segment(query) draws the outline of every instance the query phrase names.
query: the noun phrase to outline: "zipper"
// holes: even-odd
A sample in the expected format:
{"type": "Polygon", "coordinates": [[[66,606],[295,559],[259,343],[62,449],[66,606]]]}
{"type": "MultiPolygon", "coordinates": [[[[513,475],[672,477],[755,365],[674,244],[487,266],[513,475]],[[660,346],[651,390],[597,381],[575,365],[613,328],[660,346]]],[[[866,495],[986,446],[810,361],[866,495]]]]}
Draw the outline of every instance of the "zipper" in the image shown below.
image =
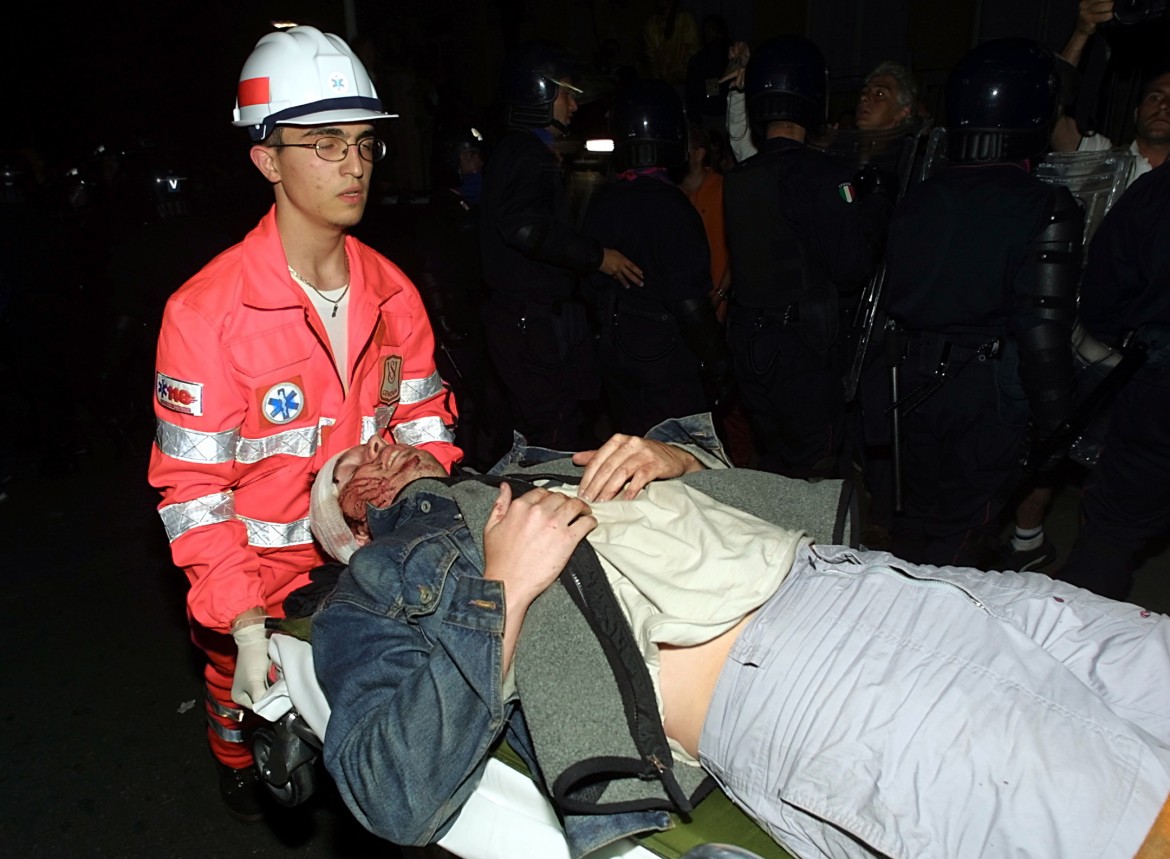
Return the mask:
{"type": "Polygon", "coordinates": [[[953,582],[943,579],[916,575],[904,569],[891,565],[883,568],[926,587],[938,587],[955,590],[964,595],[966,599],[984,611],[990,613],[986,605],[967,589],[953,582]]]}

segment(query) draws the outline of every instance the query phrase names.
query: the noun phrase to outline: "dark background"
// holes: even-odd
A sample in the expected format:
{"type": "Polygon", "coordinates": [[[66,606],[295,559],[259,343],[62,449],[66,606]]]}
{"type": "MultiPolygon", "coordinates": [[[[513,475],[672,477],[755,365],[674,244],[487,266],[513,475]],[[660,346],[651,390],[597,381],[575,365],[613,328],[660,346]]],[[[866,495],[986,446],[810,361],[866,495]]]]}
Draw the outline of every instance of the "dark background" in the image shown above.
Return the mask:
{"type": "MultiPolygon", "coordinates": [[[[395,187],[425,189],[429,184],[427,154],[437,95],[446,96],[445,108],[465,104],[468,114],[482,113],[490,103],[499,62],[507,45],[531,37],[552,38],[592,61],[607,38],[616,41],[621,59],[633,65],[638,59],[640,30],[653,7],[652,0],[432,0],[425,2],[354,0],[259,2],[215,0],[147,3],[134,0],[74,11],[50,3],[7,16],[7,47],[2,54],[6,115],[16,120],[5,146],[28,134],[54,165],[81,160],[97,146],[123,145],[137,136],[181,153],[184,161],[223,170],[233,154],[242,161],[243,134],[229,125],[235,84],[243,59],[274,19],[310,23],[348,38],[375,72],[382,97],[402,117],[388,133],[394,138],[388,178],[395,187]]],[[[1030,36],[1059,49],[1072,31],[1077,0],[683,0],[699,21],[709,12],[724,15],[734,38],[754,44],[781,32],[804,32],[822,46],[830,65],[834,95],[830,116],[850,107],[863,75],[882,59],[895,59],[914,69],[928,107],[940,116],[939,89],[948,69],[964,51],[982,39],[1008,35],[1030,36]]],[[[1149,41],[1166,46],[1166,27],[1144,26],[1115,38],[1114,67],[1138,65],[1149,41]]]]}
{"type": "MultiPolygon", "coordinates": [[[[5,329],[0,358],[0,440],[11,455],[0,482],[0,632],[0,846],[11,856],[235,857],[240,856],[394,856],[394,849],[365,835],[326,789],[321,801],[263,825],[239,826],[223,813],[204,737],[198,655],[188,641],[184,608],[185,578],[174,568],[145,474],[151,439],[149,343],[110,377],[101,375],[117,283],[101,278],[110,246],[123,244],[155,274],[158,301],[180,284],[149,240],[130,240],[101,216],[64,216],[54,208],[52,228],[3,245],[45,265],[4,284],[38,300],[32,323],[5,329]]],[[[431,136],[441,109],[472,118],[489,110],[497,65],[507,45],[534,35],[555,39],[591,60],[605,39],[615,38],[626,63],[636,63],[639,30],[652,8],[651,0],[426,0],[422,2],[262,2],[112,3],[90,9],[47,4],[5,13],[2,86],[6,126],[0,150],[25,154],[46,188],[62,188],[67,170],[95,171],[97,150],[146,150],[186,171],[203,195],[204,210],[232,239],[241,236],[271,202],[271,192],[246,159],[246,133],[229,125],[236,81],[244,59],[275,18],[313,24],[347,37],[366,57],[388,106],[402,115],[386,129],[392,155],[377,168],[378,187],[386,196],[368,211],[362,236],[405,266],[411,257],[412,197],[432,187],[431,136]]],[[[683,3],[697,16],[721,12],[735,37],[753,45],[779,32],[805,32],[821,45],[830,61],[835,111],[851,109],[861,79],[880,59],[897,59],[915,70],[929,108],[939,115],[938,92],[950,64],[983,38],[1024,34],[1061,48],[1075,22],[1076,0],[847,0],[694,2],[683,3]]],[[[1123,106],[1150,47],[1165,58],[1166,27],[1153,25],[1114,36],[1112,89],[1123,106]]],[[[1165,559],[1156,559],[1140,578],[1135,598],[1161,611],[1169,607],[1165,559]]],[[[1061,496],[1049,530],[1064,550],[1075,532],[1076,496],[1061,496]]],[[[1102,130],[1124,141],[1128,105],[1109,114],[1102,130]]],[[[20,228],[26,219],[20,212],[0,229],[20,228]]]]}

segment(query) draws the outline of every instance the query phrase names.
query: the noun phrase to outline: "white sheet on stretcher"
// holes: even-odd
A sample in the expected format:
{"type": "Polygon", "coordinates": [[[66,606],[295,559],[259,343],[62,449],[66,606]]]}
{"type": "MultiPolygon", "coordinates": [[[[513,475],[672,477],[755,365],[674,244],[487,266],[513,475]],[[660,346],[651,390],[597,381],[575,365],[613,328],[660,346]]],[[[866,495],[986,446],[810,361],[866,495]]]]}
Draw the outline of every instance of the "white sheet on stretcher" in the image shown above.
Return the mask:
{"type": "MultiPolygon", "coordinates": [[[[568,859],[569,852],[561,826],[550,804],[532,780],[494,757],[489,761],[481,780],[452,827],[438,843],[449,852],[466,859],[513,859],[517,856],[531,856],[543,859],[568,859]]],[[[315,677],[310,644],[290,636],[275,633],[270,639],[269,653],[278,670],[278,678],[255,708],[256,713],[269,721],[276,722],[294,707],[318,737],[324,737],[329,717],[329,706],[315,677]]],[[[654,859],[655,854],[631,839],[624,839],[589,855],[589,859],[654,859]]]]}

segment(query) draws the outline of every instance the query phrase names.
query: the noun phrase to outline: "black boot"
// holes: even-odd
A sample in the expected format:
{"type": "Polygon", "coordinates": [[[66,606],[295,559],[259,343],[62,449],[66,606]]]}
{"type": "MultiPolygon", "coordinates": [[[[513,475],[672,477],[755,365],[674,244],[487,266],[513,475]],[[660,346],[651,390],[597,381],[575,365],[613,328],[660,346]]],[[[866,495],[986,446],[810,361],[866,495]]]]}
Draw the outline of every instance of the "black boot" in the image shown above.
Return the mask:
{"type": "Polygon", "coordinates": [[[265,789],[254,766],[235,769],[217,761],[219,772],[219,783],[221,795],[229,813],[238,820],[245,822],[257,822],[264,818],[263,794],[265,789]]]}

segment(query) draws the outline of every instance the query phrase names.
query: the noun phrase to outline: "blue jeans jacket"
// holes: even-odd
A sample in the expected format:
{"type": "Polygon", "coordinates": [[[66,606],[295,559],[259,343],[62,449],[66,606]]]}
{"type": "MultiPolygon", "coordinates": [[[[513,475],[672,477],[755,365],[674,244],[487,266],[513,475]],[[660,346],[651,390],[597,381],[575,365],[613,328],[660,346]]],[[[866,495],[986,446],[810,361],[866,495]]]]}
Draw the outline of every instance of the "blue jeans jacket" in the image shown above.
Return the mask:
{"type": "MultiPolygon", "coordinates": [[[[313,619],[315,671],[332,709],[323,758],[348,807],[367,829],[395,843],[421,845],[441,839],[476,785],[493,747],[505,737],[532,768],[535,760],[517,700],[502,698],[504,595],[501,583],[482,579],[483,558],[454,501],[442,495],[419,490],[386,509],[370,511],[372,542],[354,555],[335,592],[313,619]]],[[[579,856],[634,831],[664,829],[671,825],[669,814],[659,811],[597,816],[567,816],[565,826],[572,853],[579,856]]],[[[696,416],[659,425],[646,437],[692,445],[700,458],[712,465],[727,461],[707,416],[696,416]]],[[[566,457],[566,453],[528,447],[518,435],[513,449],[491,472],[498,475],[514,465],[543,463],[566,457]]]]}

